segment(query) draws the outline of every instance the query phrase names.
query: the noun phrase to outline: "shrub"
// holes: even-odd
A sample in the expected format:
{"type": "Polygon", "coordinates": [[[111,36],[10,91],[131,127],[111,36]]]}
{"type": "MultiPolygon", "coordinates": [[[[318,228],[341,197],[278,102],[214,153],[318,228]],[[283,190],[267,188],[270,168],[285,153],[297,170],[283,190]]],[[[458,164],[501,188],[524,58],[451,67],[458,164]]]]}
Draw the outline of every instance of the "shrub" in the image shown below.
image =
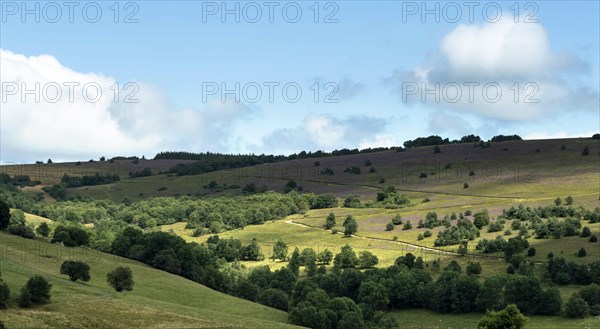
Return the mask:
{"type": "Polygon", "coordinates": [[[36,275],[28,280],[26,284],[21,290],[21,297],[19,303],[19,305],[23,307],[27,307],[33,304],[40,304],[49,302],[50,298],[50,292],[52,285],[47,282],[42,276],[36,275]]]}
{"type": "Polygon", "coordinates": [[[412,225],[410,221],[407,221],[403,226],[402,230],[408,230],[412,229],[412,225]]]}
{"type": "Polygon", "coordinates": [[[90,280],[89,272],[90,268],[88,264],[80,261],[72,261],[68,260],[63,262],[60,269],[60,273],[63,274],[68,275],[71,281],[75,281],[80,280],[86,282],[90,280]]]}
{"type": "Polygon", "coordinates": [[[480,320],[478,324],[478,328],[485,329],[498,329],[503,328],[520,329],[524,328],[526,323],[528,319],[523,315],[515,304],[509,304],[504,310],[497,312],[493,311],[487,312],[485,316],[480,320]]]}
{"type": "Polygon", "coordinates": [[[336,223],[335,216],[336,215],[332,212],[330,212],[326,219],[324,226],[326,229],[330,229],[334,227],[336,223]]]}
{"type": "Polygon", "coordinates": [[[583,299],[577,294],[573,294],[569,299],[565,305],[565,315],[570,318],[582,318],[586,317],[589,313],[589,306],[584,299],[583,299]]]}
{"type": "Polygon", "coordinates": [[[432,232],[430,230],[426,230],[423,234],[423,235],[425,238],[430,237],[432,236],[432,232]]]}
{"type": "Polygon", "coordinates": [[[118,267],[112,271],[107,274],[107,281],[118,293],[124,290],[131,291],[134,283],[133,278],[132,270],[128,267],[118,267]]]}
{"type": "Polygon", "coordinates": [[[35,234],[31,228],[27,226],[23,226],[19,225],[20,226],[10,226],[8,229],[9,233],[25,238],[29,239],[33,239],[35,236],[35,234]]]}
{"type": "Polygon", "coordinates": [[[582,151],[581,155],[584,156],[588,156],[589,154],[589,150],[588,146],[585,146],[583,150],[582,151]]]}
{"type": "Polygon", "coordinates": [[[50,229],[47,223],[43,222],[36,228],[36,233],[37,233],[43,237],[45,237],[44,238],[48,236],[50,232],[50,229]]]}
{"type": "Polygon", "coordinates": [[[582,249],[581,247],[577,254],[578,257],[585,257],[587,254],[586,250],[582,247],[582,249]]]}
{"type": "Polygon", "coordinates": [[[467,275],[477,275],[481,274],[482,270],[482,268],[479,262],[469,262],[466,268],[466,271],[467,275]]]}
{"type": "Polygon", "coordinates": [[[598,239],[596,235],[591,235],[589,239],[589,241],[593,243],[598,241],[598,239]]]}
{"type": "Polygon", "coordinates": [[[532,247],[530,247],[527,252],[527,256],[532,257],[536,255],[536,248],[532,247]]]}
{"type": "Polygon", "coordinates": [[[585,228],[584,226],[580,235],[582,237],[590,237],[591,235],[591,231],[589,227],[585,226],[585,228]]]}
{"type": "Polygon", "coordinates": [[[395,215],[392,219],[392,223],[395,225],[400,225],[402,224],[402,220],[400,215],[398,214],[399,215],[395,215]]]}
{"type": "Polygon", "coordinates": [[[464,190],[465,189],[469,187],[469,184],[465,182],[463,185],[464,190]]]}
{"type": "Polygon", "coordinates": [[[389,222],[391,223],[386,224],[386,226],[385,230],[388,231],[392,231],[394,228],[395,227],[393,223],[389,222]]]}

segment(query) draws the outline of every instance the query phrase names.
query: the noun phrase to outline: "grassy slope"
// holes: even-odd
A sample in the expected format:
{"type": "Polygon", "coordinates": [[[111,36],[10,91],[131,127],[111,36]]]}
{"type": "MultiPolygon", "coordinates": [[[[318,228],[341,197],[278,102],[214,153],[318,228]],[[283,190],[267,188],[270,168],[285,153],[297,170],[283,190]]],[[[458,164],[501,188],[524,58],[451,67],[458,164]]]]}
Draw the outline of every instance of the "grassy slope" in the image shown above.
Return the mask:
{"type": "Polygon", "coordinates": [[[249,328],[286,328],[287,313],[216,292],[201,285],[177,276],[166,273],[137,262],[79,248],[60,248],[42,241],[27,240],[0,232],[0,268],[3,280],[8,283],[12,293],[10,307],[7,311],[0,311],[1,317],[8,328],[19,327],[45,328],[172,328],[219,326],[225,327],[242,324],[249,328]],[[17,298],[20,287],[34,274],[39,274],[48,279],[53,286],[51,293],[51,303],[30,309],[21,309],[17,307],[17,298]],[[129,266],[134,274],[135,283],[133,292],[117,293],[106,284],[106,273],[118,266],[129,266]],[[68,259],[85,260],[91,267],[91,281],[85,283],[69,281],[67,277],[59,274],[60,263],[68,259]]]}
{"type": "MultiPolygon", "coordinates": [[[[559,195],[564,196],[571,192],[576,199],[590,203],[597,202],[599,193],[598,157],[600,149],[600,141],[588,139],[565,139],[530,141],[511,141],[492,144],[491,148],[482,149],[469,144],[443,145],[441,154],[432,154],[433,147],[421,147],[398,153],[391,151],[314,159],[303,159],[256,166],[235,170],[226,170],[208,174],[178,177],[171,175],[162,175],[133,179],[124,178],[116,184],[78,188],[71,192],[98,198],[108,198],[120,202],[126,195],[132,200],[150,196],[220,193],[202,188],[212,179],[221,184],[236,184],[242,187],[249,182],[255,182],[257,186],[265,185],[269,188],[281,191],[287,180],[294,179],[308,191],[319,193],[329,192],[341,197],[353,194],[371,198],[383,187],[393,185],[408,192],[417,201],[426,196],[438,202],[436,206],[453,206],[466,204],[463,194],[469,199],[468,203],[511,203],[523,199],[545,203],[559,195]],[[352,175],[342,172],[348,166],[358,166],[363,170],[361,175],[352,175]],[[334,176],[321,176],[320,171],[327,167],[334,169],[334,176]],[[369,168],[363,164],[369,159],[377,172],[369,173],[369,168]],[[584,146],[589,146],[590,155],[585,157],[580,154],[584,146]],[[418,179],[421,172],[428,173],[427,179],[418,179]],[[453,164],[450,170],[443,169],[447,163],[453,164]],[[463,182],[469,182],[470,188],[463,189],[463,182]],[[385,184],[379,184],[380,178],[385,178],[385,184]],[[475,176],[468,176],[471,170],[475,171],[475,176]],[[318,159],[320,166],[313,166],[318,159]],[[166,190],[158,191],[165,186],[166,190]]],[[[225,190],[225,193],[239,192],[239,189],[225,190]]]]}

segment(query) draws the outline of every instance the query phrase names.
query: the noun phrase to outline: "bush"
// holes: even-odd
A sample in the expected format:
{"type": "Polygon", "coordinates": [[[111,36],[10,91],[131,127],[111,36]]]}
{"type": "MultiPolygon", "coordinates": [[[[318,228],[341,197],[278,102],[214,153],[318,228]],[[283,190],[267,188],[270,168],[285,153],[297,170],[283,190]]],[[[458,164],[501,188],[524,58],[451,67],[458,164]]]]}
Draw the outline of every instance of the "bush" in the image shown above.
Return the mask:
{"type": "Polygon", "coordinates": [[[588,156],[589,154],[589,150],[588,146],[585,146],[583,150],[582,151],[581,155],[584,156],[588,156]]]}
{"type": "Polygon", "coordinates": [[[430,230],[426,230],[423,234],[423,235],[425,238],[430,237],[432,236],[432,232],[430,230]]]}
{"type": "Polygon", "coordinates": [[[532,247],[530,247],[527,252],[527,256],[532,257],[536,255],[536,248],[532,247]]]}
{"type": "Polygon", "coordinates": [[[410,221],[407,221],[403,226],[402,230],[408,230],[412,229],[412,225],[410,221]]]}
{"type": "Polygon", "coordinates": [[[521,313],[517,306],[513,304],[509,304],[504,310],[497,312],[493,311],[487,312],[485,316],[480,320],[478,324],[478,328],[485,329],[502,329],[507,328],[516,329],[520,329],[524,328],[526,323],[528,319],[524,316],[521,313]]]}
{"type": "Polygon", "coordinates": [[[400,215],[398,214],[399,215],[395,215],[392,219],[392,223],[395,225],[402,225],[402,220],[400,215]]]}
{"type": "Polygon", "coordinates": [[[386,228],[385,229],[386,231],[390,231],[394,230],[394,226],[395,227],[393,223],[389,222],[391,223],[386,224],[386,228]]]}
{"type": "Polygon", "coordinates": [[[64,245],[69,247],[84,246],[88,245],[90,239],[88,233],[84,229],[77,227],[70,227],[60,226],[55,229],[54,235],[51,241],[53,243],[63,243],[64,245]]]}
{"type": "Polygon", "coordinates": [[[124,290],[131,291],[134,283],[133,278],[132,270],[128,267],[119,267],[112,271],[107,274],[107,281],[118,293],[124,290]]]}
{"type": "Polygon", "coordinates": [[[580,235],[580,237],[590,237],[591,235],[591,231],[589,227],[585,226],[585,228],[584,226],[580,235]]]}
{"type": "Polygon", "coordinates": [[[47,282],[42,276],[36,275],[29,279],[25,286],[21,290],[21,297],[19,303],[19,305],[23,307],[27,307],[33,304],[41,304],[49,302],[50,298],[50,292],[52,285],[47,282]]]}
{"type": "Polygon", "coordinates": [[[25,238],[29,239],[33,239],[35,236],[35,234],[31,228],[27,226],[10,226],[8,229],[9,233],[25,238]]]}
{"type": "Polygon", "coordinates": [[[596,235],[592,235],[591,237],[590,235],[589,241],[593,243],[598,241],[598,239],[596,235]]]}
{"type": "Polygon", "coordinates": [[[481,274],[482,270],[482,268],[479,262],[469,262],[466,268],[466,271],[467,275],[477,275],[481,274]]]}
{"type": "Polygon", "coordinates": [[[581,298],[578,294],[573,294],[569,299],[565,305],[565,313],[566,317],[573,318],[585,318],[589,313],[589,306],[585,300],[581,298]]]}
{"type": "Polygon", "coordinates": [[[49,235],[50,231],[50,229],[47,223],[43,222],[36,228],[36,233],[37,233],[43,237],[45,238],[49,235]]]}
{"type": "Polygon", "coordinates": [[[90,280],[89,272],[90,268],[88,264],[80,261],[72,261],[68,260],[63,262],[60,269],[60,273],[63,274],[68,275],[71,281],[75,281],[80,280],[86,282],[90,280]]]}
{"type": "Polygon", "coordinates": [[[465,182],[463,185],[464,190],[465,189],[469,187],[469,184],[465,182]]]}
{"type": "Polygon", "coordinates": [[[585,257],[587,254],[586,250],[582,247],[582,249],[581,247],[577,254],[578,257],[585,257]]]}

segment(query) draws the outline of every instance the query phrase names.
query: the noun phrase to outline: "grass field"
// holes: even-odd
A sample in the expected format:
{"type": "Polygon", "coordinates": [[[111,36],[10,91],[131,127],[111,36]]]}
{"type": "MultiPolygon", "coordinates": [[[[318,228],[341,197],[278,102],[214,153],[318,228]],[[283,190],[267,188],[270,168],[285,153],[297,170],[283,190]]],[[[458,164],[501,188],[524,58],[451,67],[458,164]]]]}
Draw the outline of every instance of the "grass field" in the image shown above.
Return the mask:
{"type": "Polygon", "coordinates": [[[4,281],[9,285],[11,292],[10,309],[0,312],[1,318],[8,328],[184,328],[233,327],[237,325],[246,328],[277,328],[294,327],[286,325],[287,314],[277,310],[219,293],[193,282],[134,261],[123,259],[107,254],[80,248],[64,248],[41,241],[24,239],[0,232],[0,270],[4,281]],[[51,292],[51,303],[29,309],[17,308],[17,299],[20,288],[24,285],[28,278],[35,274],[43,275],[53,286],[51,292]],[[106,282],[106,273],[118,266],[128,266],[133,270],[135,284],[132,292],[116,293],[106,282]],[[72,282],[65,276],[59,274],[60,263],[66,259],[83,260],[91,266],[91,282],[72,282]]]}

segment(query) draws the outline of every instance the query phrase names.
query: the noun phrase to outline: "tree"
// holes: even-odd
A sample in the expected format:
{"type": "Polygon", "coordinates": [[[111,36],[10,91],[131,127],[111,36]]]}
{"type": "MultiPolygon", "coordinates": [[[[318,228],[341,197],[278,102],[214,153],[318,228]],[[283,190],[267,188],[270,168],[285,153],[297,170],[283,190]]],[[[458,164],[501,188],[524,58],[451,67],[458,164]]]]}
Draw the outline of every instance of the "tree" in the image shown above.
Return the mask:
{"type": "Polygon", "coordinates": [[[10,213],[10,209],[7,203],[2,200],[0,200],[0,230],[4,230],[9,226],[11,214],[10,213]]]}
{"type": "Polygon", "coordinates": [[[466,269],[467,276],[468,275],[477,275],[481,274],[482,268],[479,262],[468,262],[466,269]]]}
{"type": "Polygon", "coordinates": [[[277,289],[267,289],[262,291],[258,297],[258,301],[262,304],[268,306],[287,312],[289,307],[289,303],[287,295],[284,291],[277,289]]]}
{"type": "Polygon", "coordinates": [[[24,226],[26,223],[25,219],[25,215],[23,211],[19,209],[15,209],[10,215],[9,226],[24,226]]]}
{"type": "Polygon", "coordinates": [[[357,257],[355,252],[353,251],[352,247],[347,244],[341,248],[341,252],[336,255],[334,259],[334,266],[338,268],[352,268],[357,266],[359,261],[357,257]]]}
{"type": "Polygon", "coordinates": [[[434,155],[436,153],[441,153],[441,150],[439,146],[435,146],[433,150],[434,155]]]}
{"type": "Polygon", "coordinates": [[[571,196],[567,196],[565,199],[565,204],[568,205],[572,205],[574,200],[573,201],[573,197],[571,196]]]}
{"type": "Polygon", "coordinates": [[[384,309],[389,303],[388,294],[386,287],[379,283],[369,280],[364,282],[360,286],[358,296],[359,302],[364,303],[376,310],[384,309]]]}
{"type": "Polygon", "coordinates": [[[47,223],[43,222],[36,228],[36,233],[37,233],[43,237],[45,238],[49,235],[50,231],[50,229],[47,223]]]}
{"type": "Polygon", "coordinates": [[[580,235],[580,237],[590,237],[592,235],[591,232],[590,228],[586,226],[585,227],[584,226],[580,235]]]}
{"type": "Polygon", "coordinates": [[[246,246],[243,247],[241,252],[241,256],[242,260],[259,261],[264,259],[264,255],[262,254],[261,249],[257,242],[258,241],[253,240],[251,243],[246,246]]]}
{"type": "Polygon", "coordinates": [[[562,201],[560,197],[557,197],[554,201],[554,202],[556,206],[560,206],[562,203],[562,201]]]}
{"type": "Polygon", "coordinates": [[[454,260],[452,260],[449,264],[449,265],[444,268],[444,271],[451,271],[459,273],[462,271],[460,265],[454,260]]]}
{"type": "Polygon", "coordinates": [[[21,290],[21,296],[20,300],[19,305],[23,307],[27,307],[33,304],[41,304],[49,302],[50,298],[50,291],[53,286],[47,282],[42,276],[36,275],[28,280],[26,284],[21,290]]]}
{"type": "Polygon", "coordinates": [[[301,264],[301,258],[299,249],[296,247],[293,252],[289,261],[288,265],[287,265],[294,275],[297,276],[299,275],[299,268],[301,264]]]}
{"type": "Polygon", "coordinates": [[[578,257],[585,257],[587,254],[586,250],[582,247],[582,249],[581,247],[577,254],[578,257]]]}
{"type": "Polygon", "coordinates": [[[489,225],[490,219],[490,217],[487,209],[484,209],[484,210],[476,212],[474,216],[473,224],[479,229],[480,229],[484,226],[489,225]]]}
{"type": "Polygon", "coordinates": [[[112,271],[107,274],[107,282],[118,292],[122,292],[123,290],[132,291],[134,283],[133,277],[133,273],[129,267],[118,267],[112,271]]]}
{"type": "Polygon", "coordinates": [[[319,263],[324,264],[328,264],[332,261],[333,257],[333,252],[327,249],[325,249],[318,254],[317,259],[319,263]]]}
{"type": "Polygon", "coordinates": [[[352,215],[348,215],[343,224],[345,230],[344,233],[345,236],[349,237],[356,233],[358,229],[358,224],[352,215]]]}
{"type": "Polygon", "coordinates": [[[332,212],[330,212],[326,219],[324,227],[327,229],[330,229],[334,227],[336,223],[335,216],[336,215],[332,212]]]}
{"type": "Polygon", "coordinates": [[[510,303],[504,310],[497,312],[493,311],[487,312],[485,316],[480,320],[478,324],[478,328],[483,329],[520,329],[524,328],[526,323],[528,319],[520,312],[516,305],[510,303]]]}
{"type": "Polygon", "coordinates": [[[317,272],[317,262],[318,256],[316,252],[311,248],[307,248],[302,251],[301,256],[301,260],[302,264],[306,267],[306,271],[308,276],[314,276],[317,272]]]}
{"type": "Polygon", "coordinates": [[[367,269],[372,268],[376,265],[378,264],[378,259],[375,255],[368,251],[361,251],[359,254],[359,261],[358,263],[360,268],[364,268],[367,269]]]}
{"type": "Polygon", "coordinates": [[[68,260],[63,262],[60,269],[60,273],[63,274],[68,275],[71,281],[75,281],[80,280],[86,282],[90,280],[89,272],[90,268],[88,264],[80,261],[72,261],[68,260]]]}
{"type": "Polygon", "coordinates": [[[566,303],[565,308],[565,315],[570,318],[582,318],[586,317],[589,313],[589,306],[585,300],[578,294],[573,294],[566,303]]]}
{"type": "Polygon", "coordinates": [[[279,239],[275,244],[273,248],[273,254],[270,258],[274,260],[278,259],[282,261],[284,261],[287,259],[288,249],[287,245],[283,240],[279,239]]]}
{"type": "Polygon", "coordinates": [[[393,223],[391,222],[389,223],[387,223],[386,226],[385,230],[387,231],[391,231],[394,230],[395,227],[393,223]]]}

